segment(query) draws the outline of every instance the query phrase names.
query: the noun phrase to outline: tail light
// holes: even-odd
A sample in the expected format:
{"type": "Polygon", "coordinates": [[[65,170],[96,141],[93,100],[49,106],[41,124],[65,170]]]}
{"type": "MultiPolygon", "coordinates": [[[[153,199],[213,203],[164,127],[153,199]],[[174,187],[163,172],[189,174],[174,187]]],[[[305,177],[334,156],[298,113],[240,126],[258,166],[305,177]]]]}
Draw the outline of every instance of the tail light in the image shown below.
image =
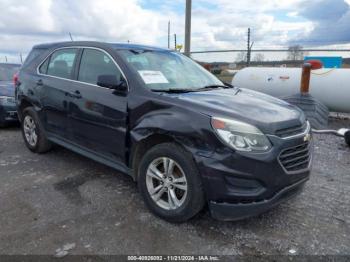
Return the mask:
{"type": "Polygon", "coordinates": [[[13,76],[13,81],[14,87],[16,87],[19,81],[18,74],[19,73],[15,73],[13,76]]]}

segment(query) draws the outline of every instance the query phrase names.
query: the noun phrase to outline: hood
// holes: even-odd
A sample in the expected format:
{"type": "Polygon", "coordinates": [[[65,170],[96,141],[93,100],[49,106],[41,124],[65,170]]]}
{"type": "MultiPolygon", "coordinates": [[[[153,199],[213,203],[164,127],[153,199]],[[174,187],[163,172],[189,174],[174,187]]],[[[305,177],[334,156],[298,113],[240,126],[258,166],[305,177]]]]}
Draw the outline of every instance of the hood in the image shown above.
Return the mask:
{"type": "Polygon", "coordinates": [[[15,95],[15,89],[14,85],[12,81],[0,81],[0,96],[5,96],[14,97],[15,95]]]}
{"type": "Polygon", "coordinates": [[[186,105],[190,108],[197,104],[198,110],[202,113],[212,116],[229,118],[239,120],[254,125],[266,134],[274,134],[277,130],[294,127],[301,125],[305,122],[305,117],[302,111],[296,107],[286,102],[259,92],[241,88],[239,92],[237,89],[217,89],[208,91],[177,94],[167,94],[170,96],[174,96],[183,101],[191,103],[192,105],[186,105]]]}

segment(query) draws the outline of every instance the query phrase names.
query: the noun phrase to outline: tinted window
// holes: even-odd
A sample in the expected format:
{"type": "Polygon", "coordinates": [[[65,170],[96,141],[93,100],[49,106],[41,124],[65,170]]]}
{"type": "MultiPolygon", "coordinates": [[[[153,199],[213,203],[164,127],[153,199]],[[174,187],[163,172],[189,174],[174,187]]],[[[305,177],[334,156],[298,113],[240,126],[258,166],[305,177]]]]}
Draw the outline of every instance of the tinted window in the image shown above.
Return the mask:
{"type": "Polygon", "coordinates": [[[74,62],[78,51],[77,49],[62,49],[55,52],[51,55],[50,61],[48,67],[47,74],[50,75],[59,77],[64,78],[71,79],[72,77],[73,70],[74,66],[74,62]]]}
{"type": "Polygon", "coordinates": [[[108,55],[101,51],[93,49],[84,49],[80,65],[78,80],[84,82],[93,84],[97,85],[98,76],[103,75],[115,75],[117,78],[117,80],[120,80],[121,74],[119,70],[112,60],[108,55]]]}
{"type": "Polygon", "coordinates": [[[13,77],[13,75],[19,71],[20,67],[19,65],[4,64],[0,64],[0,81],[12,81],[13,77]]]}

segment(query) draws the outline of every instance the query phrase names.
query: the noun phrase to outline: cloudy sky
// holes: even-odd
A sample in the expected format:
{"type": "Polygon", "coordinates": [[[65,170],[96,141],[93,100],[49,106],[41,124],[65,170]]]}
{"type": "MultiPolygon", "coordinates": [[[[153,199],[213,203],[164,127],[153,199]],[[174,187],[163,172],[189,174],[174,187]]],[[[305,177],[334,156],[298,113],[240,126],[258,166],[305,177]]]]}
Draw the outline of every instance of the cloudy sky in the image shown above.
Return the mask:
{"type": "MultiPolygon", "coordinates": [[[[25,56],[33,45],[38,43],[69,40],[69,31],[73,36],[74,40],[92,40],[116,42],[127,42],[148,44],[167,47],[167,22],[171,20],[172,32],[177,34],[179,43],[183,43],[185,0],[29,0],[0,0],[0,62],[7,56],[8,61],[18,62],[19,52],[25,56]]],[[[335,47],[350,47],[350,0],[193,0],[192,41],[192,50],[227,49],[241,49],[246,47],[246,37],[247,27],[251,28],[255,48],[271,48],[286,47],[292,44],[300,44],[306,47],[330,46],[335,47]]]]}

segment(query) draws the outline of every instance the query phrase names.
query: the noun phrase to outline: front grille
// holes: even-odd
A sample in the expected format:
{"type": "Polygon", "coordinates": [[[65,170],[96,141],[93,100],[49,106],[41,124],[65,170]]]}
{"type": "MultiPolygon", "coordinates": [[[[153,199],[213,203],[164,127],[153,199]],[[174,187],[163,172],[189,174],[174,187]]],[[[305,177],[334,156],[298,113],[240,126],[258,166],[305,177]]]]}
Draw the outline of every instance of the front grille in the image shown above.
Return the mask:
{"type": "Polygon", "coordinates": [[[288,128],[282,129],[276,131],[275,134],[280,137],[283,138],[300,134],[304,133],[307,128],[307,122],[306,122],[302,125],[300,125],[288,128]]]}
{"type": "Polygon", "coordinates": [[[304,144],[283,150],[279,156],[279,160],[284,169],[289,173],[293,173],[307,169],[309,167],[311,159],[310,147],[310,143],[304,143],[304,144]]]}
{"type": "Polygon", "coordinates": [[[12,104],[16,104],[15,100],[16,99],[12,97],[8,97],[7,100],[8,103],[12,104]]]}

